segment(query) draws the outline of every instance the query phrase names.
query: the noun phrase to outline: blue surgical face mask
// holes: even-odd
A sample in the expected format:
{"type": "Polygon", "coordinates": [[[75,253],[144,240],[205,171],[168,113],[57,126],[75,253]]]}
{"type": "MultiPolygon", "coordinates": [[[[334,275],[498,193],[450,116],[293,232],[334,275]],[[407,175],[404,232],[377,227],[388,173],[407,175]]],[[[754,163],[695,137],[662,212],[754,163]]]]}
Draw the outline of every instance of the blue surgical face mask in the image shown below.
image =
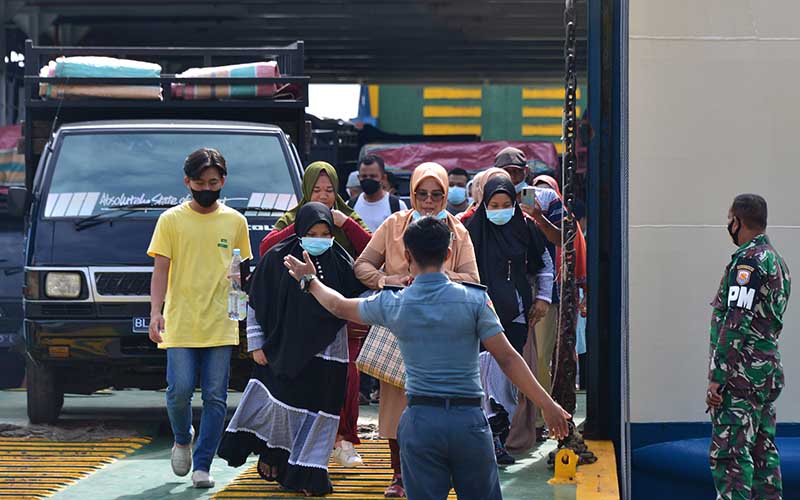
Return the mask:
{"type": "Polygon", "coordinates": [[[500,226],[507,224],[512,218],[514,214],[514,207],[510,207],[512,208],[493,210],[486,210],[486,215],[488,220],[494,224],[500,226]]]}
{"type": "Polygon", "coordinates": [[[523,181],[518,184],[515,185],[515,190],[517,194],[521,193],[524,188],[529,186],[527,182],[523,180],[523,181]]]}
{"type": "MultiPolygon", "coordinates": [[[[447,210],[443,210],[437,214],[436,217],[437,218],[441,220],[445,220],[447,217],[447,210]]],[[[414,210],[412,214],[412,219],[415,221],[421,218],[422,216],[418,211],[414,210]]]]}
{"type": "Polygon", "coordinates": [[[302,248],[313,256],[318,256],[324,253],[333,246],[334,238],[329,238],[307,237],[302,237],[300,240],[302,248]]]}
{"type": "Polygon", "coordinates": [[[448,202],[453,205],[460,205],[464,203],[467,199],[467,195],[466,188],[455,186],[449,188],[448,197],[448,202]]]}

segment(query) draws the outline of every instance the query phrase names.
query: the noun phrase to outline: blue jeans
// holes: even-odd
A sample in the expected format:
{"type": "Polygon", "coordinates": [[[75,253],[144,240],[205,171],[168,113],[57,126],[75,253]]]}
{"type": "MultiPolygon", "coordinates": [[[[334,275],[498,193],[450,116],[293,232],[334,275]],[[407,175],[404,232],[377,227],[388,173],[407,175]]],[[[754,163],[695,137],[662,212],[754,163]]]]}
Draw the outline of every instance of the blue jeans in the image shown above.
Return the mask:
{"type": "Polygon", "coordinates": [[[168,413],[176,444],[186,445],[191,442],[190,430],[192,423],[192,412],[191,403],[196,384],[196,374],[200,371],[203,406],[200,428],[193,454],[193,470],[209,471],[212,460],[217,450],[222,436],[227,409],[227,395],[232,349],[232,345],[207,348],[167,348],[167,389],[166,396],[168,413]]]}
{"type": "Polygon", "coordinates": [[[401,450],[401,462],[403,481],[408,500],[446,500],[452,484],[460,500],[502,500],[492,435],[488,421],[480,407],[454,406],[449,408],[419,405],[406,407],[399,424],[398,439],[401,450]]]}

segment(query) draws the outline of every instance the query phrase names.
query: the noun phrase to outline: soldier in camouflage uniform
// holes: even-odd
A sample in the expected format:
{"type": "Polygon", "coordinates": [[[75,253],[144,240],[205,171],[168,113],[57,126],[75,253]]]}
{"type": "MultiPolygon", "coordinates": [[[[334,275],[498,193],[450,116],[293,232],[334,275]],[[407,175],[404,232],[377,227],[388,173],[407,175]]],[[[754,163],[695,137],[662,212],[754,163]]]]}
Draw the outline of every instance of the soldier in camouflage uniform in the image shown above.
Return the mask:
{"type": "Polygon", "coordinates": [[[778,340],[783,324],[783,318],[790,292],[790,273],[784,261],[771,244],[766,234],[767,207],[765,199],[757,195],[738,195],[730,209],[728,231],[738,248],[726,270],[714,301],[710,337],[711,354],[707,403],[712,411],[713,431],[710,458],[713,479],[720,499],[753,499],[766,500],[783,498],[779,455],[774,443],[776,428],[776,416],[774,404],[784,385],[784,376],[778,349],[778,340]]]}

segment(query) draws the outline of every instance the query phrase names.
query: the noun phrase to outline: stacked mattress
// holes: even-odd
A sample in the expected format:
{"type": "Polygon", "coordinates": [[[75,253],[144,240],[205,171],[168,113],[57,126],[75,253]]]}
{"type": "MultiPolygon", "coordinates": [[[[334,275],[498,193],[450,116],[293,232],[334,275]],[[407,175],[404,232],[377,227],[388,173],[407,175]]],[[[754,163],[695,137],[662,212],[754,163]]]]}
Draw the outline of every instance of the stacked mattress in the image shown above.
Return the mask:
{"type": "MultiPolygon", "coordinates": [[[[141,61],[93,56],[79,56],[75,57],[60,57],[40,69],[40,77],[81,78],[160,78],[162,69],[160,65],[141,61]]],[[[76,84],[68,83],[40,83],[39,93],[41,97],[59,99],[63,98],[88,97],[123,99],[163,100],[162,87],[156,84],[135,85],[127,84],[76,84]]],[[[277,84],[215,84],[173,83],[170,88],[172,98],[190,100],[235,98],[274,98],[279,90],[277,84]]],[[[270,61],[215,67],[189,69],[175,76],[187,78],[279,78],[280,74],[277,62],[270,61]]]]}
{"type": "MultiPolygon", "coordinates": [[[[271,97],[277,93],[277,84],[252,84],[244,85],[173,83],[171,88],[173,98],[180,98],[189,100],[204,99],[235,98],[248,98],[271,97]]],[[[278,78],[280,75],[277,62],[269,61],[217,67],[201,68],[192,68],[177,75],[177,77],[193,78],[207,77],[230,78],[278,78]]]]}
{"type": "MultiPolygon", "coordinates": [[[[62,57],[50,62],[40,70],[40,77],[85,78],[157,78],[161,76],[161,65],[139,61],[106,57],[86,56],[75,57],[62,57]]],[[[162,100],[162,88],[158,85],[140,85],[80,84],[60,83],[56,84],[42,83],[39,90],[40,96],[50,98],[85,97],[96,97],[126,99],[162,100]]]]}

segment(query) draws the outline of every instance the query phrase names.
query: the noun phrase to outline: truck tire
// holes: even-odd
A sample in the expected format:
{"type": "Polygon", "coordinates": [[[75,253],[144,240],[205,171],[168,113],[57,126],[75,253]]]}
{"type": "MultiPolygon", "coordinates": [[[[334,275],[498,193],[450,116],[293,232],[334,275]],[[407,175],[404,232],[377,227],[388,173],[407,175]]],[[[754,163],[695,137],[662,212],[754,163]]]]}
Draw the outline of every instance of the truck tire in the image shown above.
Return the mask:
{"type": "Polygon", "coordinates": [[[51,424],[56,422],[61,411],[64,394],[57,385],[52,370],[42,363],[35,363],[29,359],[27,363],[27,411],[30,423],[35,424],[51,424]]]}

